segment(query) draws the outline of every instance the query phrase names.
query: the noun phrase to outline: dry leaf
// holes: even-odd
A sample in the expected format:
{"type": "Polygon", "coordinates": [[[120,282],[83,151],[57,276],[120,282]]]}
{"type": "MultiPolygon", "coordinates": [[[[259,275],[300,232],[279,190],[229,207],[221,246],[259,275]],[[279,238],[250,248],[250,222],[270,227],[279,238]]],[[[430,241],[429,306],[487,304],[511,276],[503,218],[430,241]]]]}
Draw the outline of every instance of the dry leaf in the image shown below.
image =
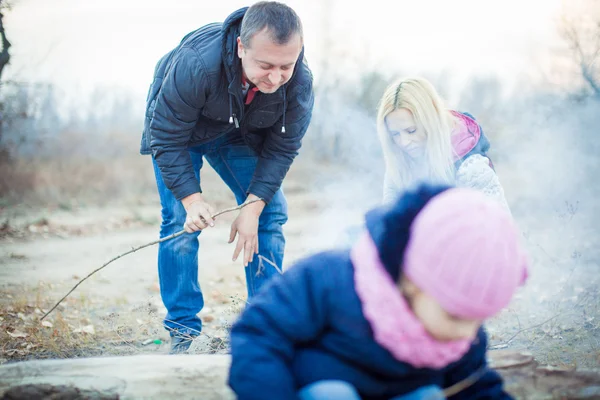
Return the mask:
{"type": "Polygon", "coordinates": [[[6,332],[13,338],[24,338],[28,337],[28,334],[16,330],[12,332],[6,332]]]}
{"type": "Polygon", "coordinates": [[[53,324],[49,321],[42,321],[41,325],[45,327],[52,328],[53,326],[53,324]]]}
{"type": "Polygon", "coordinates": [[[95,330],[93,325],[88,325],[81,327],[74,330],[73,329],[73,333],[80,333],[95,334],[95,330]]]}

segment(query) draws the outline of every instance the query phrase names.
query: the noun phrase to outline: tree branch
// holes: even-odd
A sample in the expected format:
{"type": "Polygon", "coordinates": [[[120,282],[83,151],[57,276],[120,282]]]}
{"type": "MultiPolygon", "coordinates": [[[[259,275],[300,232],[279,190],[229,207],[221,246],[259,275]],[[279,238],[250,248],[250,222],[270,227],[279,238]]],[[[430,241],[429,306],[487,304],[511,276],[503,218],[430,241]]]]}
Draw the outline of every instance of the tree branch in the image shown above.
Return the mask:
{"type": "MultiPolygon", "coordinates": [[[[63,302],[78,286],[97,272],[101,270],[113,262],[127,255],[149,246],[167,241],[187,233],[184,229],[169,236],[151,242],[132,249],[113,258],[101,266],[90,273],[82,279],[64,296],[46,313],[41,317],[40,321],[44,319],[47,316],[63,302]]],[[[222,210],[211,216],[213,219],[225,213],[237,210],[239,210],[248,205],[258,201],[262,201],[262,199],[254,199],[237,206],[222,210]]]]}
{"type": "Polygon", "coordinates": [[[6,36],[4,27],[3,22],[4,15],[0,11],[0,39],[2,43],[2,50],[0,53],[0,78],[1,80],[2,73],[5,66],[9,63],[10,59],[9,49],[11,45],[6,36]]]}
{"type": "Polygon", "coordinates": [[[594,92],[594,96],[600,99],[600,82],[597,82],[590,69],[583,61],[580,65],[583,79],[586,81],[593,91],[594,92]]]}
{"type": "Polygon", "coordinates": [[[565,41],[572,54],[576,66],[580,72],[583,82],[591,88],[594,96],[600,99],[600,79],[594,74],[595,68],[595,64],[600,53],[600,21],[594,24],[592,30],[585,30],[585,24],[581,21],[563,16],[559,32],[565,41]]]}

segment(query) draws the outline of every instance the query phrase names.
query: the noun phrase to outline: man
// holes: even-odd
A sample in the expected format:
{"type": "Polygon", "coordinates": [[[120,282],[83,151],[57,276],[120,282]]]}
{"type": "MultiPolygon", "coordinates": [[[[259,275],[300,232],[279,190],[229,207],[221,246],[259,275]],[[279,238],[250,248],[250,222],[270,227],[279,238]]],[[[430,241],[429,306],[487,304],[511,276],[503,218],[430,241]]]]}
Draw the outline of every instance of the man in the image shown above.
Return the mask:
{"type": "Polygon", "coordinates": [[[249,297],[253,296],[277,270],[268,264],[273,263],[281,269],[285,244],[282,227],[287,220],[287,204],[280,186],[301,145],[301,140],[310,122],[314,101],[311,73],[303,58],[303,35],[301,21],[291,7],[275,2],[260,2],[232,13],[224,23],[211,23],[187,35],[178,46],[163,57],[156,66],[153,82],[148,93],[145,123],[141,146],[141,154],[151,153],[162,207],[161,238],[170,235],[184,228],[189,233],[159,244],[158,262],[161,296],[168,312],[163,324],[171,333],[171,353],[185,352],[194,337],[200,334],[202,326],[197,315],[205,303],[198,282],[198,235],[202,229],[215,225],[211,216],[215,211],[202,195],[199,172],[205,158],[233,192],[239,204],[261,199],[244,207],[232,224],[229,243],[238,238],[233,255],[234,262],[242,253],[249,297]]]}

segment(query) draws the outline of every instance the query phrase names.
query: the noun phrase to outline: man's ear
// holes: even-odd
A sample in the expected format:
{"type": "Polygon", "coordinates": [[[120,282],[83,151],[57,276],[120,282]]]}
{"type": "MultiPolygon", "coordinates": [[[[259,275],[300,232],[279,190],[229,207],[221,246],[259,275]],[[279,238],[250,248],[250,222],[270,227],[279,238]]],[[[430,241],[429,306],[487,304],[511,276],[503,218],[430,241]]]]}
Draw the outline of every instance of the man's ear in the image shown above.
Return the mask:
{"type": "Polygon", "coordinates": [[[237,49],[238,57],[241,58],[244,51],[244,47],[241,41],[241,39],[238,35],[237,40],[237,49]]]}

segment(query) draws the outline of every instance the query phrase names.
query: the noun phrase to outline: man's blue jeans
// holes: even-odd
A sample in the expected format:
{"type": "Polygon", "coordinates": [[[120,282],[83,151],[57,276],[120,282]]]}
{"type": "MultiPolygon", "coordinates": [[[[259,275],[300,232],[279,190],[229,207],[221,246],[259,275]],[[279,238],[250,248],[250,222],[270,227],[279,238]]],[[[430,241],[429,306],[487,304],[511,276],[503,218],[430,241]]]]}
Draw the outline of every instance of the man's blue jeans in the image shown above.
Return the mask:
{"type": "MultiPolygon", "coordinates": [[[[164,322],[165,328],[170,331],[172,336],[176,333],[197,336],[202,329],[201,320],[197,315],[204,305],[203,295],[198,282],[198,252],[199,248],[198,233],[186,234],[159,244],[158,257],[158,267],[161,296],[167,312],[164,322]]],[[[203,144],[189,149],[195,173],[198,180],[204,157],[233,192],[238,204],[243,203],[247,196],[246,192],[254,173],[258,159],[257,153],[245,144],[238,130],[203,144]]],[[[281,188],[264,209],[259,220],[259,255],[267,259],[282,268],[285,243],[282,227],[287,220],[287,203],[281,188]]],[[[182,230],[186,217],[186,212],[181,202],[176,199],[164,183],[157,165],[153,158],[154,169],[162,208],[162,222],[159,237],[165,237],[182,230]]],[[[275,268],[255,255],[253,260],[245,270],[248,294],[248,299],[257,293],[270,277],[279,273],[275,268]]],[[[231,257],[229,253],[222,257],[231,257]]],[[[206,269],[212,266],[201,266],[206,269]]]]}

